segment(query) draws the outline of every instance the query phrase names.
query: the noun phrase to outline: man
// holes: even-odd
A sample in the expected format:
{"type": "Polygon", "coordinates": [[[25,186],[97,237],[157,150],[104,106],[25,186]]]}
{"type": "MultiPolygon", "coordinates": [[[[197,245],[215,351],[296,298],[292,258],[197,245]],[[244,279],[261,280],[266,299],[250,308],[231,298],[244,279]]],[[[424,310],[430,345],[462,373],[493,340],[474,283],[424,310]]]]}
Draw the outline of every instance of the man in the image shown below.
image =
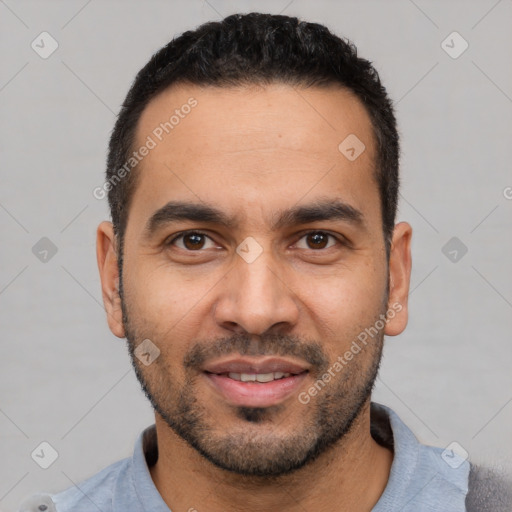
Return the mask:
{"type": "Polygon", "coordinates": [[[33,498],[25,510],[90,511],[260,511],[325,510],[370,511],[436,511],[507,510],[503,497],[489,505],[477,490],[482,481],[469,463],[452,452],[448,465],[440,449],[421,445],[393,411],[370,401],[380,362],[384,335],[399,335],[406,327],[411,261],[411,226],[395,222],[398,189],[399,143],[392,105],[371,63],[357,56],[355,47],[330,33],[325,27],[289,17],[256,14],[234,15],[183,34],[153,56],[137,76],[125,100],[110,141],[106,184],[94,194],[108,193],[113,223],[102,222],[97,232],[97,257],[109,327],[118,338],[126,337],[135,372],[155,411],[155,424],[139,435],[133,457],[117,462],[79,485],[55,495],[33,498]]]}

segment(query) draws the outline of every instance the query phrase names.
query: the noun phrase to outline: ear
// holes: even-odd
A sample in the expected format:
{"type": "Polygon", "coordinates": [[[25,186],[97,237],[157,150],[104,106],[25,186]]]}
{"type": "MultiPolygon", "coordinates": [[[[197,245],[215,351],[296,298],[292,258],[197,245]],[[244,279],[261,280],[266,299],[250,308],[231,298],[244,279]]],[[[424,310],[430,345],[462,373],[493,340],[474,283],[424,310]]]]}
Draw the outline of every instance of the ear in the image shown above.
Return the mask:
{"type": "Polygon", "coordinates": [[[412,228],[406,221],[396,224],[394,229],[390,251],[389,266],[389,286],[388,309],[388,320],[384,332],[385,335],[394,336],[400,334],[405,329],[408,319],[408,299],[412,261],[411,258],[411,248],[412,228]]]}
{"type": "Polygon", "coordinates": [[[100,275],[102,290],[102,294],[109,327],[113,334],[120,338],[124,338],[125,334],[122,319],[121,299],[119,293],[119,278],[116,239],[114,233],[112,222],[103,221],[97,228],[97,261],[100,275]]]}

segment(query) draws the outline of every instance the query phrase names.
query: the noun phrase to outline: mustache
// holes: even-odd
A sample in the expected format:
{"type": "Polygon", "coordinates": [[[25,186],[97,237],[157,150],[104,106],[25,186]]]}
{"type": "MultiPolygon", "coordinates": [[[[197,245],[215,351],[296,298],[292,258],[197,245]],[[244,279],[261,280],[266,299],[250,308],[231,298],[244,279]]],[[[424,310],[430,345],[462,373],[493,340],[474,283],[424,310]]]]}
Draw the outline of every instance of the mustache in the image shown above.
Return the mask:
{"type": "Polygon", "coordinates": [[[277,334],[271,334],[259,336],[250,335],[245,333],[238,333],[231,336],[218,339],[213,341],[196,343],[185,356],[183,362],[185,369],[200,369],[207,361],[227,355],[254,356],[293,356],[307,362],[319,373],[324,373],[329,366],[329,361],[320,344],[315,341],[306,341],[296,336],[277,334]]]}

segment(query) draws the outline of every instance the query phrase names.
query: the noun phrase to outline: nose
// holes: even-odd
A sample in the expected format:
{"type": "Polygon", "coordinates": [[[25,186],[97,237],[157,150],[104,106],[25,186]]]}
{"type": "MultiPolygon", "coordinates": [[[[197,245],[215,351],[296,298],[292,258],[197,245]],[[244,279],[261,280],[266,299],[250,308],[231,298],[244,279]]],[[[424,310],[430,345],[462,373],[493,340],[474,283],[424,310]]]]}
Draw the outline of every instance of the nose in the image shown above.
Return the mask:
{"type": "Polygon", "coordinates": [[[283,332],[295,326],[299,317],[298,299],[280,266],[273,258],[270,251],[265,251],[254,261],[248,262],[237,255],[235,264],[224,278],[220,295],[215,303],[214,312],[215,319],[218,325],[233,332],[260,335],[267,332],[283,332]]]}

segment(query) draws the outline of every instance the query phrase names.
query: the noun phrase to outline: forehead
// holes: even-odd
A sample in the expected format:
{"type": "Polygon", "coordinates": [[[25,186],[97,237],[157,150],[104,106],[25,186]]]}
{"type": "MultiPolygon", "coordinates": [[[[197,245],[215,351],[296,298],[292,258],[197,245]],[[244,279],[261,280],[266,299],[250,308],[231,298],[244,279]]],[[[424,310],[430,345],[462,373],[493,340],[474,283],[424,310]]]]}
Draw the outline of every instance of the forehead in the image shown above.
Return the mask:
{"type": "Polygon", "coordinates": [[[201,201],[224,206],[243,213],[243,205],[251,204],[253,213],[262,212],[286,201],[292,205],[307,195],[312,200],[314,195],[340,197],[361,210],[364,197],[372,199],[366,207],[378,214],[378,189],[374,178],[375,152],[373,132],[369,116],[361,102],[349,91],[337,87],[304,89],[283,84],[225,88],[184,85],[171,87],[154,98],[143,111],[137,127],[135,147],[150,146],[135,172],[140,173],[132,207],[147,218],[154,210],[173,199],[201,201]]]}
{"type": "Polygon", "coordinates": [[[236,142],[238,150],[255,150],[269,144],[274,147],[277,138],[282,139],[280,145],[288,148],[302,150],[306,145],[311,153],[337,148],[341,137],[352,133],[365,140],[367,148],[371,150],[371,123],[366,110],[359,99],[349,90],[334,86],[321,88],[315,87],[306,89],[285,84],[273,84],[268,86],[212,87],[208,86],[180,85],[169,88],[152,99],[141,115],[137,129],[137,137],[139,141],[151,133],[158,142],[169,142],[173,139],[180,144],[185,144],[184,149],[201,145],[202,153],[230,148],[236,142]]]}

